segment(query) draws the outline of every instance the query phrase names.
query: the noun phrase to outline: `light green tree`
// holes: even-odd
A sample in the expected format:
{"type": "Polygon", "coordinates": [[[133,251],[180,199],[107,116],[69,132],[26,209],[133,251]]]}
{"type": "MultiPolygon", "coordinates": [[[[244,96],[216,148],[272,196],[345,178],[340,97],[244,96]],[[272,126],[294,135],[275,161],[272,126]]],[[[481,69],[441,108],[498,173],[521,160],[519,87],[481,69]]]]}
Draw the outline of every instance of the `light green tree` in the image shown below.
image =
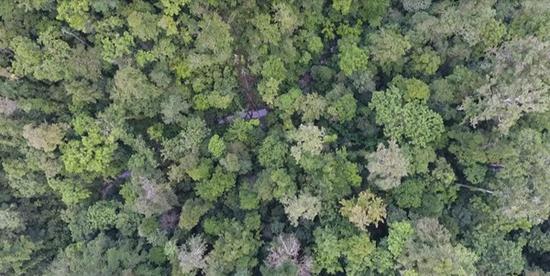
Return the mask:
{"type": "Polygon", "coordinates": [[[372,192],[367,190],[359,193],[358,197],[348,200],[345,199],[340,201],[341,205],[340,212],[342,216],[346,217],[355,225],[362,230],[366,231],[368,226],[371,224],[377,225],[386,218],[386,207],[382,199],[378,197],[372,192]]]}
{"type": "Polygon", "coordinates": [[[369,175],[368,180],[373,182],[377,187],[383,190],[389,190],[397,187],[402,184],[400,179],[408,175],[408,170],[409,162],[394,140],[390,140],[387,147],[383,144],[378,144],[377,151],[367,155],[367,162],[368,160],[367,168],[369,171],[369,175]]]}

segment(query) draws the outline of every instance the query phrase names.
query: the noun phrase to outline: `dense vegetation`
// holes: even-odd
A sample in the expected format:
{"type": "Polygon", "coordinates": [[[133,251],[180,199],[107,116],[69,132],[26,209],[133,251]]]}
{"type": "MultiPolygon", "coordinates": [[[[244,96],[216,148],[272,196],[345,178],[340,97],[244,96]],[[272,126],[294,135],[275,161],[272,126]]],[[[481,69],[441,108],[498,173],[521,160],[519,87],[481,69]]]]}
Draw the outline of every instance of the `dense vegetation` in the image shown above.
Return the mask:
{"type": "Polygon", "coordinates": [[[542,275],[550,272],[550,2],[543,0],[347,0],[318,1],[190,0],[1,0],[0,9],[0,275],[390,275],[542,275]]]}

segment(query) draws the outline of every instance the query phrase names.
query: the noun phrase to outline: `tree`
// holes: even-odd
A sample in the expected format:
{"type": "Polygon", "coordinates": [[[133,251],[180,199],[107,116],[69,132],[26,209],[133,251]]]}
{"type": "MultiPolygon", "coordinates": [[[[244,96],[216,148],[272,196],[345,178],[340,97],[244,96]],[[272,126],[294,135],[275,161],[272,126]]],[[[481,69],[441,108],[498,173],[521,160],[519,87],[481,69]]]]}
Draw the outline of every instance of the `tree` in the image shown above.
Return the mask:
{"type": "Polygon", "coordinates": [[[159,33],[158,24],[159,18],[155,15],[148,12],[140,12],[134,11],[129,14],[127,19],[130,30],[132,35],[144,41],[153,40],[157,37],[159,33]]]}
{"type": "Polygon", "coordinates": [[[191,275],[189,274],[195,273],[199,270],[205,269],[207,265],[208,256],[205,255],[206,251],[206,245],[207,245],[201,236],[193,236],[187,240],[185,244],[180,247],[177,257],[179,262],[179,266],[182,273],[191,275]]]}
{"type": "Polygon", "coordinates": [[[381,199],[371,192],[369,190],[360,192],[356,199],[347,200],[343,200],[340,202],[342,206],[340,209],[341,214],[363,231],[366,231],[368,225],[373,224],[378,225],[386,216],[386,208],[384,203],[381,199]]]}
{"type": "Polygon", "coordinates": [[[43,124],[36,127],[30,124],[24,126],[23,131],[23,137],[27,140],[28,144],[34,148],[43,150],[46,152],[50,152],[55,150],[58,146],[62,144],[62,140],[64,136],[64,132],[67,126],[60,124],[43,124]]]}
{"type": "Polygon", "coordinates": [[[443,79],[438,79],[432,82],[431,86],[432,92],[430,98],[430,106],[441,115],[445,121],[456,120],[462,120],[463,113],[457,109],[467,95],[478,88],[482,84],[483,80],[480,74],[463,66],[457,66],[449,76],[447,76],[443,79]]]}
{"type": "Polygon", "coordinates": [[[75,81],[67,82],[64,85],[68,95],[71,97],[73,105],[79,108],[83,108],[85,106],[89,104],[94,104],[98,102],[102,97],[102,93],[98,87],[93,85],[88,81],[83,80],[79,81],[75,81]]]}
{"type": "Polygon", "coordinates": [[[261,243],[257,239],[255,232],[245,228],[239,223],[235,221],[232,221],[227,224],[225,229],[222,230],[213,246],[213,250],[209,254],[207,265],[206,273],[225,274],[233,272],[249,273],[248,270],[256,265],[258,261],[253,257],[256,255],[261,243]]]}
{"type": "Polygon", "coordinates": [[[142,176],[138,176],[136,182],[137,180],[138,197],[135,201],[133,206],[137,212],[143,214],[148,217],[152,215],[159,214],[171,209],[175,205],[177,204],[177,199],[171,188],[167,184],[142,176]]]}
{"type": "Polygon", "coordinates": [[[289,175],[286,169],[278,169],[276,170],[263,170],[258,177],[254,185],[254,190],[258,198],[262,201],[269,201],[274,198],[280,200],[294,196],[296,194],[297,188],[295,180],[293,175],[289,175]]]}
{"type": "Polygon", "coordinates": [[[37,249],[38,245],[32,242],[26,235],[21,235],[14,239],[10,241],[4,239],[0,240],[0,256],[2,256],[0,259],[0,272],[8,274],[24,274],[25,271],[24,266],[27,262],[31,260],[32,253],[37,249]]]}
{"type": "Polygon", "coordinates": [[[439,55],[434,51],[430,49],[424,49],[413,53],[411,58],[412,72],[423,75],[432,75],[436,73],[439,68],[441,64],[441,59],[439,55]]]}
{"type": "Polygon", "coordinates": [[[292,234],[284,234],[276,237],[272,243],[265,261],[266,264],[272,271],[278,269],[288,266],[294,270],[291,274],[302,276],[310,275],[311,267],[311,257],[307,255],[303,256],[300,256],[301,244],[299,240],[292,234]]]}
{"type": "Polygon", "coordinates": [[[195,190],[200,197],[206,200],[210,201],[214,201],[218,199],[222,194],[235,186],[236,182],[236,178],[235,174],[224,171],[221,167],[217,166],[214,171],[210,179],[199,183],[195,186],[195,190]]]}
{"type": "Polygon", "coordinates": [[[548,8],[543,5],[537,1],[528,0],[521,3],[521,7],[519,11],[514,16],[512,21],[508,27],[509,29],[509,33],[514,37],[521,37],[526,36],[533,34],[539,38],[543,40],[547,40],[549,35],[545,32],[548,25],[548,20],[547,16],[549,12],[548,8]]]}
{"type": "Polygon", "coordinates": [[[67,205],[71,205],[79,203],[89,198],[92,194],[87,185],[83,185],[82,182],[77,179],[71,178],[61,179],[57,178],[48,179],[48,184],[50,188],[61,196],[61,200],[67,205]]]}
{"type": "Polygon", "coordinates": [[[350,38],[346,39],[339,39],[338,45],[339,51],[339,60],[338,64],[341,70],[346,76],[350,76],[352,73],[360,71],[366,69],[368,62],[368,55],[366,50],[361,48],[356,45],[355,39],[350,38]]]}
{"type": "Polygon", "coordinates": [[[20,213],[14,210],[6,209],[0,209],[0,229],[7,231],[12,231],[24,228],[25,227],[24,222],[22,218],[20,213]]]}
{"type": "Polygon", "coordinates": [[[204,201],[200,199],[189,199],[183,204],[179,221],[179,227],[185,230],[189,231],[198,224],[202,216],[206,214],[213,206],[211,203],[204,201]]]}
{"type": "Polygon", "coordinates": [[[160,1],[163,6],[163,10],[166,15],[171,16],[177,15],[182,10],[180,9],[189,3],[189,1],[187,0],[162,0],[160,1]]]}
{"type": "Polygon", "coordinates": [[[549,270],[550,170],[550,112],[549,108],[550,8],[546,1],[448,0],[204,1],[178,0],[15,0],[0,3],[0,275],[291,275],[535,275],[549,270]]]}
{"type": "Polygon", "coordinates": [[[17,110],[17,103],[14,101],[7,98],[1,97],[0,100],[0,113],[5,114],[3,115],[9,116],[13,115],[17,110]]]}
{"type": "Polygon", "coordinates": [[[348,14],[350,10],[352,2],[352,0],[339,0],[337,1],[333,1],[332,4],[332,8],[336,10],[341,12],[344,15],[348,14]]]}
{"type": "Polygon", "coordinates": [[[420,218],[415,225],[415,234],[405,247],[401,255],[397,259],[398,263],[405,269],[412,270],[421,275],[437,275],[441,274],[450,275],[474,275],[476,272],[475,264],[478,259],[477,255],[460,244],[454,246],[451,242],[451,237],[447,229],[438,223],[437,219],[429,218],[420,218]]]}
{"type": "Polygon", "coordinates": [[[397,205],[401,208],[419,208],[422,204],[422,197],[426,187],[426,182],[421,179],[412,178],[405,181],[400,186],[393,190],[393,197],[395,200],[397,205]]]}
{"type": "Polygon", "coordinates": [[[39,46],[28,38],[19,36],[14,38],[10,44],[15,54],[15,59],[12,66],[15,74],[18,75],[32,75],[35,69],[41,62],[41,54],[39,46]]]}
{"type": "Polygon", "coordinates": [[[114,154],[118,147],[115,136],[111,134],[107,136],[103,135],[103,131],[100,126],[99,122],[88,116],[82,115],[73,120],[72,124],[75,131],[81,138],[80,140],[71,140],[61,146],[62,155],[61,157],[67,171],[72,173],[81,174],[86,172],[89,173],[102,175],[114,175],[116,172],[116,167],[111,166],[114,158],[114,154]]]}
{"type": "Polygon", "coordinates": [[[327,102],[324,97],[316,93],[311,93],[302,97],[301,100],[299,110],[302,115],[302,121],[306,123],[311,123],[319,119],[323,114],[327,106],[327,102]]]}
{"type": "MultiPolygon", "coordinates": [[[[78,63],[77,60],[82,57],[82,48],[73,49],[67,42],[62,39],[62,32],[60,32],[54,27],[47,27],[40,31],[36,42],[27,38],[19,37],[15,37],[11,42],[11,46],[14,50],[16,57],[13,67],[15,75],[24,75],[31,76],[39,80],[46,80],[55,82],[65,79],[71,79],[77,76],[82,76],[80,72],[87,71],[93,71],[95,66],[93,61],[88,64],[84,62],[78,63]]],[[[91,74],[88,78],[94,78],[91,74]]]]}
{"type": "Polygon", "coordinates": [[[407,37],[402,35],[396,31],[391,29],[381,29],[379,32],[375,33],[368,37],[367,42],[370,50],[369,54],[373,62],[380,66],[384,72],[389,72],[393,70],[399,71],[403,61],[403,57],[411,47],[407,37]]]}
{"type": "Polygon", "coordinates": [[[118,33],[111,34],[101,39],[102,52],[102,56],[104,60],[111,63],[115,62],[123,57],[132,53],[132,48],[135,44],[133,36],[129,32],[125,31],[122,34],[118,33]]]}
{"type": "Polygon", "coordinates": [[[493,3],[484,1],[473,1],[471,2],[462,2],[450,3],[437,12],[430,15],[419,13],[415,14],[414,35],[423,45],[427,42],[431,42],[438,50],[442,54],[449,55],[448,60],[459,63],[472,57],[472,55],[483,55],[485,51],[498,45],[506,32],[506,28],[497,16],[493,3]],[[458,40],[454,42],[450,49],[446,46],[446,41],[454,35],[458,40]]]}
{"type": "Polygon", "coordinates": [[[261,165],[266,168],[279,168],[283,167],[286,162],[287,157],[289,151],[288,146],[285,142],[280,139],[279,135],[273,134],[266,137],[263,141],[260,147],[258,154],[258,158],[261,165]]]}
{"type": "Polygon", "coordinates": [[[71,65],[70,61],[72,53],[73,52],[68,43],[61,39],[61,34],[53,28],[49,28],[41,32],[37,41],[42,47],[42,63],[35,68],[33,76],[40,80],[58,81],[70,77],[69,68],[66,64],[71,65]]]}
{"type": "Polygon", "coordinates": [[[334,233],[334,232],[327,228],[317,228],[314,232],[315,243],[314,250],[314,272],[319,273],[322,271],[332,274],[343,271],[342,265],[340,264],[339,260],[344,249],[344,244],[339,241],[338,237],[334,233]]]}
{"type": "Polygon", "coordinates": [[[267,60],[262,67],[261,74],[263,78],[258,86],[258,90],[264,102],[271,105],[273,104],[276,97],[279,93],[279,86],[286,78],[287,73],[282,60],[278,57],[270,56],[267,60]]]}
{"type": "Polygon", "coordinates": [[[344,241],[346,245],[346,249],[344,249],[343,254],[346,260],[345,270],[346,274],[351,275],[361,275],[367,272],[373,265],[372,259],[376,246],[374,242],[370,240],[368,234],[359,234],[361,235],[356,235],[349,238],[344,241]]]}
{"type": "Polygon", "coordinates": [[[285,34],[290,34],[298,28],[302,24],[301,19],[299,15],[294,6],[289,4],[283,3],[276,3],[273,8],[276,12],[274,18],[285,34]]]}
{"type": "Polygon", "coordinates": [[[98,201],[93,205],[89,207],[87,211],[87,215],[88,221],[92,229],[102,230],[106,230],[113,226],[117,219],[117,211],[116,204],[113,204],[113,202],[102,201],[98,201]]]}
{"type": "Polygon", "coordinates": [[[147,263],[149,259],[149,251],[142,246],[131,240],[125,239],[116,241],[101,232],[97,237],[89,241],[81,241],[76,243],[72,243],[59,253],[51,265],[47,268],[46,275],[79,274],[85,274],[91,271],[102,274],[120,274],[126,271],[136,271],[136,273],[150,274],[163,273],[164,269],[151,267],[147,263]]]}
{"type": "Polygon", "coordinates": [[[517,274],[521,272],[525,266],[525,261],[522,255],[522,251],[526,243],[525,239],[521,239],[517,241],[511,240],[507,240],[499,234],[491,233],[476,233],[474,240],[474,248],[479,256],[478,269],[480,273],[495,275],[500,274],[517,274]]]}
{"type": "Polygon", "coordinates": [[[550,251],[550,232],[546,231],[542,231],[541,226],[536,226],[531,229],[530,234],[530,239],[527,245],[529,249],[529,250],[534,251],[541,253],[550,251]]]}
{"type": "Polygon", "coordinates": [[[296,145],[292,146],[290,150],[291,154],[298,163],[301,160],[302,156],[307,154],[314,156],[320,155],[323,148],[323,140],[325,137],[325,133],[324,129],[311,124],[306,125],[300,125],[299,129],[291,131],[288,136],[291,140],[296,141],[296,145]]]}
{"type": "Polygon", "coordinates": [[[368,180],[373,182],[379,188],[383,190],[388,190],[397,187],[401,184],[401,178],[407,176],[408,172],[407,169],[409,165],[406,156],[401,151],[397,144],[394,140],[390,140],[387,147],[383,144],[379,144],[376,152],[371,153],[367,155],[369,175],[368,180]]]}
{"type": "Polygon", "coordinates": [[[401,0],[404,9],[409,12],[415,12],[428,9],[432,3],[432,0],[401,0]]]}
{"type": "Polygon", "coordinates": [[[415,231],[413,227],[410,223],[405,221],[391,223],[389,233],[387,240],[388,251],[391,253],[394,258],[400,256],[405,249],[408,243],[412,237],[415,231]]]}
{"type": "Polygon", "coordinates": [[[258,134],[259,128],[258,130],[259,123],[260,123],[258,119],[246,120],[240,118],[235,120],[227,131],[226,136],[229,141],[239,141],[245,143],[253,143],[254,139],[258,134]]]}
{"type": "Polygon", "coordinates": [[[295,112],[301,109],[302,99],[302,91],[297,88],[291,88],[287,93],[281,94],[279,97],[278,96],[274,105],[281,111],[279,115],[281,119],[285,120],[285,125],[290,125],[290,118],[293,114],[295,112]]]}
{"type": "Polygon", "coordinates": [[[212,155],[216,158],[220,158],[223,154],[225,150],[226,147],[224,142],[222,138],[218,137],[220,136],[216,134],[212,136],[208,144],[208,149],[212,155]]]}
{"type": "Polygon", "coordinates": [[[403,103],[403,98],[402,91],[393,86],[384,92],[378,91],[374,93],[369,106],[374,109],[376,113],[376,123],[384,126],[384,133],[387,137],[395,139],[399,142],[405,140],[414,145],[423,147],[439,139],[444,131],[443,121],[440,115],[429,109],[426,105],[422,104],[417,101],[403,103]]]}
{"type": "Polygon", "coordinates": [[[324,154],[319,157],[307,157],[300,161],[300,164],[311,177],[311,180],[307,183],[309,188],[316,191],[325,201],[329,202],[333,200],[338,200],[352,193],[352,189],[361,185],[362,181],[358,164],[351,162],[347,150],[343,149],[338,149],[336,153],[328,154],[324,154]]]}
{"type": "Polygon", "coordinates": [[[161,93],[159,89],[149,82],[146,76],[139,70],[132,67],[126,67],[117,71],[114,79],[115,83],[115,88],[114,92],[111,96],[115,104],[119,105],[123,108],[128,111],[129,115],[134,116],[139,116],[152,117],[158,113],[159,107],[158,99],[161,93]]]}
{"type": "Polygon", "coordinates": [[[548,170],[544,169],[549,151],[549,146],[546,137],[531,129],[526,128],[516,133],[511,134],[512,138],[501,146],[494,149],[496,155],[503,150],[509,150],[509,153],[498,160],[498,164],[502,164],[503,168],[496,174],[496,178],[488,182],[488,189],[494,191],[499,206],[497,210],[505,217],[512,219],[519,220],[525,219],[534,224],[538,224],[542,222],[547,218],[550,211],[550,206],[547,199],[550,195],[544,187],[549,175],[548,170]]]}
{"type": "Polygon", "coordinates": [[[205,14],[205,16],[197,23],[200,30],[194,42],[195,46],[194,50],[187,58],[191,69],[197,69],[206,66],[223,63],[231,57],[231,48],[233,41],[230,31],[230,26],[222,20],[218,14],[215,13],[205,14]]]}
{"type": "Polygon", "coordinates": [[[306,193],[299,194],[301,195],[285,198],[280,201],[283,203],[285,212],[287,215],[289,220],[294,227],[298,226],[299,219],[313,220],[321,210],[321,204],[320,200],[316,197],[306,193]]]}
{"type": "Polygon", "coordinates": [[[57,10],[58,14],[56,18],[60,20],[64,20],[73,28],[80,31],[88,31],[89,29],[88,25],[90,19],[88,13],[90,8],[88,0],[83,0],[73,1],[65,0],[58,3],[57,10]]]}
{"type": "Polygon", "coordinates": [[[176,136],[170,139],[165,139],[162,143],[163,147],[161,151],[161,154],[164,159],[175,162],[171,169],[172,178],[177,179],[182,178],[180,171],[181,171],[193,177],[193,172],[196,168],[197,164],[200,168],[207,169],[208,166],[204,167],[205,163],[199,165],[199,153],[200,146],[206,138],[210,132],[204,120],[198,117],[192,117],[185,121],[181,130],[176,136]]]}
{"type": "Polygon", "coordinates": [[[548,84],[548,64],[544,62],[550,54],[550,43],[542,41],[535,37],[529,37],[524,39],[511,41],[502,45],[491,57],[492,68],[487,76],[487,82],[476,90],[476,94],[464,100],[462,107],[465,111],[470,122],[475,127],[479,122],[490,120],[496,123],[499,131],[507,134],[509,130],[523,114],[535,112],[540,113],[550,110],[549,98],[550,88],[548,84]]]}
{"type": "Polygon", "coordinates": [[[355,117],[356,113],[357,106],[357,102],[352,93],[347,89],[343,86],[335,86],[332,90],[327,93],[326,98],[328,103],[329,103],[326,111],[331,119],[342,123],[350,121],[355,117]]]}
{"type": "Polygon", "coordinates": [[[391,84],[404,93],[403,98],[405,102],[409,102],[418,101],[425,103],[430,96],[430,89],[428,85],[422,81],[418,79],[414,78],[409,79],[403,77],[399,75],[392,80],[391,84]]]}

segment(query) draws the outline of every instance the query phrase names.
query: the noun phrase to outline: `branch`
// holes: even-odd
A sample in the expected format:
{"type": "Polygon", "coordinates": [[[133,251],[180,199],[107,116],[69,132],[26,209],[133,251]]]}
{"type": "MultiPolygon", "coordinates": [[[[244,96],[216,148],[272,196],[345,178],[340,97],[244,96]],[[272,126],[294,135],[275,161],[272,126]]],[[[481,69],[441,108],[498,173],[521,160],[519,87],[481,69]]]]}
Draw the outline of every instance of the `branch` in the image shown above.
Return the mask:
{"type": "Polygon", "coordinates": [[[457,184],[457,186],[462,187],[464,187],[474,191],[478,191],[486,193],[493,195],[497,194],[493,191],[481,188],[468,185],[464,184],[457,184]]]}
{"type": "Polygon", "coordinates": [[[77,35],[70,31],[64,28],[61,28],[62,33],[69,35],[73,37],[83,44],[88,47],[92,47],[88,43],[77,35]]]}

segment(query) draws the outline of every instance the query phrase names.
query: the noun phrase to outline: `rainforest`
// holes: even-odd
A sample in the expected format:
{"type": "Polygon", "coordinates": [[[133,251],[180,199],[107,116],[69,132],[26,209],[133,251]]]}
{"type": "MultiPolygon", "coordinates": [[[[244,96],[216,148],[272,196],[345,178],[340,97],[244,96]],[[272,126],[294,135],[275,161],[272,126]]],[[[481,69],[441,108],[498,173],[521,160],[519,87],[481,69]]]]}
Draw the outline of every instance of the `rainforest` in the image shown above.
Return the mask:
{"type": "Polygon", "coordinates": [[[289,275],[390,275],[411,276],[438,275],[514,275],[541,276],[550,274],[550,0],[33,0],[0,0],[0,275],[105,276],[184,275],[289,275]]]}

